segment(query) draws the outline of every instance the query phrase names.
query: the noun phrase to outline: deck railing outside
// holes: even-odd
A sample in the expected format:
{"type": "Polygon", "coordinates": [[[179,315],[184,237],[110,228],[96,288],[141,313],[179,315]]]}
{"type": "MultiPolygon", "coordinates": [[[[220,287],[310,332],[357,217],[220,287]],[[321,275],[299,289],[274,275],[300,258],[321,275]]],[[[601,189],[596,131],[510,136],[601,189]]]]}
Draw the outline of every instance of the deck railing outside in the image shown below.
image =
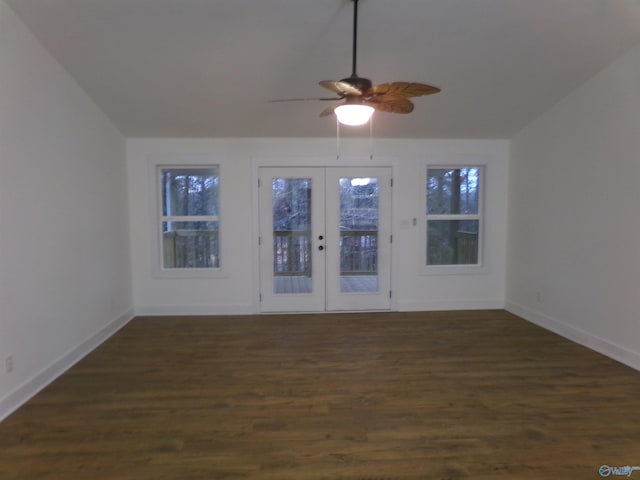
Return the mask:
{"type": "MultiPolygon", "coordinates": [[[[163,233],[163,268],[219,268],[219,250],[218,231],[177,230],[163,233]]],[[[367,230],[345,230],[340,232],[340,259],[341,275],[369,275],[377,273],[377,246],[378,236],[377,231],[367,230]]],[[[275,231],[273,248],[274,256],[274,274],[285,276],[311,276],[311,242],[307,231],[275,231]]],[[[461,264],[472,264],[478,262],[478,234],[460,231],[456,234],[457,250],[457,261],[461,264]]]]}
{"type": "Polygon", "coordinates": [[[218,231],[194,230],[175,230],[163,233],[163,268],[219,268],[219,246],[218,231]]]}
{"type": "MultiPolygon", "coordinates": [[[[312,246],[307,231],[274,231],[274,274],[282,276],[311,276],[311,250],[312,246]]],[[[369,230],[346,230],[340,232],[340,243],[341,253],[340,257],[341,273],[345,275],[369,275],[377,273],[377,232],[369,230]]]]}
{"type": "Polygon", "coordinates": [[[340,259],[340,270],[342,275],[371,275],[377,273],[378,247],[377,249],[378,232],[374,230],[342,230],[340,233],[340,246],[341,250],[340,259]]]}
{"type": "Polygon", "coordinates": [[[457,264],[469,264],[473,265],[478,263],[478,233],[474,232],[458,231],[456,234],[456,242],[457,264]]]}
{"type": "Polygon", "coordinates": [[[308,231],[273,231],[273,241],[274,275],[291,276],[310,276],[311,272],[311,244],[308,231]]]}

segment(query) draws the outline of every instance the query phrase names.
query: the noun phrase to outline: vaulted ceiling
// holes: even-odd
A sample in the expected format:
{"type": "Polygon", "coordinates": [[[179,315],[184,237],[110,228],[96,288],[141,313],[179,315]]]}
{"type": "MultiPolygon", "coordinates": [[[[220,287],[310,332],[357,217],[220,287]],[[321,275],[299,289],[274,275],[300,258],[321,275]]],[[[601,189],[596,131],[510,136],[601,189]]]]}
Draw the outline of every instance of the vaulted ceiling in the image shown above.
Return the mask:
{"type": "MultiPolygon", "coordinates": [[[[318,117],[326,102],[268,103],[269,99],[324,96],[328,93],[317,85],[320,80],[347,78],[351,72],[352,0],[4,0],[127,137],[322,137],[335,135],[334,117],[318,117]]],[[[636,0],[359,0],[358,74],[378,83],[393,81],[414,81],[440,86],[440,94],[415,99],[416,109],[409,115],[376,113],[373,128],[376,136],[402,138],[507,138],[640,41],[640,2],[636,0]]],[[[356,131],[369,136],[368,127],[356,131]]]]}

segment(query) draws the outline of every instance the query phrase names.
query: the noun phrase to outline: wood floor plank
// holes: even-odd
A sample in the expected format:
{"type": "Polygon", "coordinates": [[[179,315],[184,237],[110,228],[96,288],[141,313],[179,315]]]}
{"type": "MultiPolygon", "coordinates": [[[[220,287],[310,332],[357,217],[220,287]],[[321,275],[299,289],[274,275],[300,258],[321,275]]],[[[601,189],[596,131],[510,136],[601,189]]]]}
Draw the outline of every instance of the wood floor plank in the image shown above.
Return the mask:
{"type": "Polygon", "coordinates": [[[132,322],[0,424],[0,478],[10,480],[43,479],[140,480],[177,479],[325,480],[528,479],[597,479],[599,466],[640,465],[640,373],[502,311],[203,317],[140,317],[132,322]]]}

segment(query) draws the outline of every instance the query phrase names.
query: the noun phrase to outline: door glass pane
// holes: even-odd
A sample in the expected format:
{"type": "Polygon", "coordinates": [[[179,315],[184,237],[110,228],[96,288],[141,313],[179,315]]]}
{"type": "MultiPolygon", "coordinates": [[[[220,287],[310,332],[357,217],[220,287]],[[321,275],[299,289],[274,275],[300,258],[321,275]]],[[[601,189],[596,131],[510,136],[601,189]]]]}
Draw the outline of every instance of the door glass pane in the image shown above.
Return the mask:
{"type": "Polygon", "coordinates": [[[312,182],[310,178],[274,178],[272,182],[273,240],[273,282],[275,294],[308,294],[313,292],[312,278],[311,225],[311,194],[312,182]]]}
{"type": "Polygon", "coordinates": [[[344,293],[369,293],[378,291],[378,180],[374,178],[340,178],[340,291],[344,293]]]}

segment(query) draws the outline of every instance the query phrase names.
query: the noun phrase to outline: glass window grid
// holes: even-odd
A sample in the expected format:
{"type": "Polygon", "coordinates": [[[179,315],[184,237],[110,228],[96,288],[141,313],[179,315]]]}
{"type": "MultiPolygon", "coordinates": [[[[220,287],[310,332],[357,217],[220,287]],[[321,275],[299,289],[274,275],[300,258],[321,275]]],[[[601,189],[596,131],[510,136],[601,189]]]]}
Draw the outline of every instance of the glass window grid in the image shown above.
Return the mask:
{"type": "MultiPolygon", "coordinates": [[[[427,273],[453,273],[457,272],[464,273],[482,266],[482,249],[483,227],[482,214],[483,204],[485,167],[477,165],[448,165],[444,166],[426,166],[425,198],[426,202],[424,229],[424,259],[423,264],[427,273]],[[454,213],[445,209],[445,213],[430,213],[429,198],[429,180],[432,176],[431,172],[439,170],[446,172],[457,170],[469,170],[471,169],[477,170],[476,197],[476,208],[468,209],[466,213],[454,213]],[[429,263],[429,223],[441,221],[477,222],[477,232],[475,252],[474,256],[462,255],[463,258],[473,258],[473,262],[463,261],[463,263],[429,263]]],[[[432,212],[437,209],[431,208],[432,212]]]]}
{"type": "MultiPolygon", "coordinates": [[[[218,165],[205,165],[193,166],[176,165],[158,167],[158,172],[160,212],[160,270],[164,272],[195,271],[220,271],[220,256],[219,204],[220,170],[218,165]],[[208,214],[190,214],[182,209],[181,213],[187,213],[186,215],[171,215],[171,200],[168,196],[165,172],[173,172],[184,176],[207,177],[216,183],[215,190],[208,214]],[[171,226],[177,224],[191,227],[202,226],[206,228],[194,228],[188,229],[204,233],[204,236],[216,237],[203,240],[189,237],[195,236],[190,232],[181,241],[183,248],[195,248],[195,244],[214,244],[207,246],[212,253],[208,253],[206,262],[200,260],[199,263],[206,263],[206,265],[197,266],[189,265],[187,260],[187,266],[168,266],[166,261],[170,258],[170,263],[176,263],[175,247],[171,248],[167,246],[172,240],[168,234],[172,231],[171,226]]],[[[174,245],[177,239],[173,238],[174,245]]]]}

